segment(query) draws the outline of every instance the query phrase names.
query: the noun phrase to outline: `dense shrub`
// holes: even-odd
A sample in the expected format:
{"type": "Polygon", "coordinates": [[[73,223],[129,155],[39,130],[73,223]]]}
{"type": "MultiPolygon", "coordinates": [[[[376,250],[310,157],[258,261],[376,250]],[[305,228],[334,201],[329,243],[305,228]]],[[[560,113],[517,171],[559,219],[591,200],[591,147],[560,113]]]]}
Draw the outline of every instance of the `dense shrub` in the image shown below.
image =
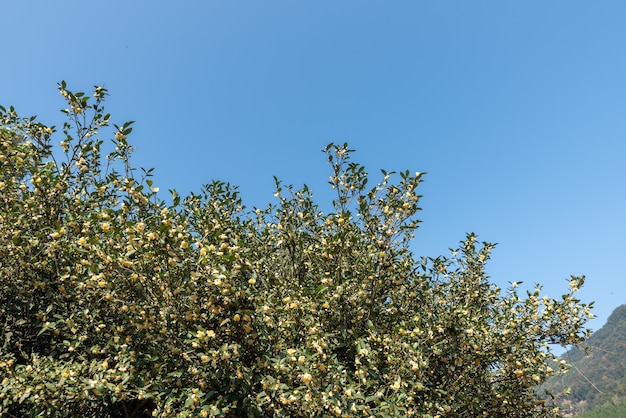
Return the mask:
{"type": "Polygon", "coordinates": [[[586,338],[589,307],[573,297],[585,279],[572,276],[569,291],[558,300],[540,296],[540,287],[520,297],[515,283],[504,291],[488,281],[484,268],[493,245],[479,242],[471,233],[449,257],[415,258],[408,246],[418,223],[420,173],[383,173],[380,183],[368,188],[365,168],[353,162],[347,145],[325,147],[331,169],[330,185],[337,193],[331,213],[321,213],[306,185],[299,190],[276,181],[279,203],[260,210],[246,210],[235,187],[217,181],[183,199],[174,190],[165,201],[151,181],[150,170],[139,172],[130,164],[132,122],[111,126],[102,104],[108,91],[97,86],[92,97],[70,91],[63,82],[58,88],[67,102],[67,121],[59,131],[32,118],[21,119],[12,108],[0,108],[0,319],[2,328],[0,412],[7,416],[57,415],[62,416],[415,416],[445,417],[550,416],[554,414],[534,388],[567,366],[553,362],[549,344],[575,344],[586,338]],[[112,136],[113,147],[105,157],[103,137],[112,136]],[[60,150],[50,143],[61,134],[60,150]]]}

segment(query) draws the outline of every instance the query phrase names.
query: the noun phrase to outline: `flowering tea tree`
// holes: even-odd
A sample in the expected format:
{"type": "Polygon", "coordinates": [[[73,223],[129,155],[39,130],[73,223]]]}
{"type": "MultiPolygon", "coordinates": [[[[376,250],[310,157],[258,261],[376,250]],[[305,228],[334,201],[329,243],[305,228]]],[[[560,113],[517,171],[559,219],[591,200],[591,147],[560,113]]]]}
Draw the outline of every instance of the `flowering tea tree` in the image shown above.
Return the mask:
{"type": "Polygon", "coordinates": [[[379,182],[371,187],[364,167],[352,161],[349,146],[331,144],[324,149],[331,167],[330,185],[336,193],[330,213],[322,213],[306,186],[296,189],[276,180],[277,204],[247,211],[235,187],[217,180],[184,198],[173,191],[167,201],[160,196],[148,170],[136,171],[130,161],[132,122],[114,126],[102,105],[108,91],[98,86],[91,96],[71,92],[63,81],[58,87],[67,104],[65,124],[58,129],[31,118],[19,118],[14,108],[0,108],[0,325],[2,332],[0,359],[0,413],[4,416],[238,416],[261,417],[300,416],[539,417],[559,414],[537,389],[546,379],[566,370],[568,365],[554,360],[550,344],[578,344],[590,334],[585,327],[591,308],[574,297],[585,278],[572,276],[567,293],[556,299],[541,295],[541,287],[521,295],[515,284],[504,290],[489,282],[484,269],[494,245],[480,242],[470,233],[448,257],[416,258],[409,247],[418,223],[420,173],[383,171],[379,182]]]}

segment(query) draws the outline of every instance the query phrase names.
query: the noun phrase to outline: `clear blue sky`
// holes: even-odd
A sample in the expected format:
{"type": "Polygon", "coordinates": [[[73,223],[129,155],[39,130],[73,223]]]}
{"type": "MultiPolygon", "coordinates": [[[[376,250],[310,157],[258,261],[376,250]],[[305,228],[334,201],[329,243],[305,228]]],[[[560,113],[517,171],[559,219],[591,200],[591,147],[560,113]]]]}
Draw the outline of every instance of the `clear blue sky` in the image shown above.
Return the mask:
{"type": "Polygon", "coordinates": [[[137,148],[136,164],[156,168],[155,182],[163,190],[195,191],[214,178],[238,184],[248,206],[263,206],[273,200],[273,174],[294,185],[309,184],[321,201],[330,199],[326,182],[330,173],[321,150],[328,142],[348,142],[358,151],[355,157],[376,178],[379,168],[429,172],[422,187],[423,223],[413,246],[418,255],[443,255],[469,232],[476,232],[481,240],[498,243],[488,272],[500,286],[509,282],[542,283],[551,297],[564,293],[570,273],[589,277],[581,298],[596,301],[598,318],[590,324],[597,330],[614,308],[626,301],[625,252],[626,163],[626,1],[545,1],[224,1],[18,1],[3,3],[1,21],[0,105],[14,105],[22,115],[38,114],[43,122],[58,123],[63,102],[55,83],[65,79],[72,91],[90,91],[94,84],[103,85],[112,93],[107,105],[115,121],[137,120],[131,140],[137,148]]]}

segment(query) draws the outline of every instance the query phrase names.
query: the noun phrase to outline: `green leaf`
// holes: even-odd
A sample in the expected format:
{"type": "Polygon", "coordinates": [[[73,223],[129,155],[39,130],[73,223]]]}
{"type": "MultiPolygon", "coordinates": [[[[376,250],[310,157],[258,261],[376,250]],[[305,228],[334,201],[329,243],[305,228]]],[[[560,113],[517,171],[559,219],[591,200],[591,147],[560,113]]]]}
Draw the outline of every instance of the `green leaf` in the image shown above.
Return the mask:
{"type": "Polygon", "coordinates": [[[19,404],[22,404],[24,400],[26,400],[30,395],[30,390],[27,390],[21,395],[18,401],[19,404]]]}
{"type": "Polygon", "coordinates": [[[170,192],[172,196],[173,206],[179,206],[180,202],[181,199],[179,194],[175,191],[177,190],[170,190],[170,192]]]}

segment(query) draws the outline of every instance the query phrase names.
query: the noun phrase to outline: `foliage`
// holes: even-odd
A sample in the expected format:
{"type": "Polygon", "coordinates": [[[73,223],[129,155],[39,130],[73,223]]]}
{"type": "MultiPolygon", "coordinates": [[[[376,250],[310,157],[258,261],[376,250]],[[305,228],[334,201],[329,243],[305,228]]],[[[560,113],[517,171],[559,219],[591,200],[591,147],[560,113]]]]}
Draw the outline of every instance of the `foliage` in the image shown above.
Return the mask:
{"type": "Polygon", "coordinates": [[[264,209],[246,210],[235,187],[216,180],[184,199],[172,190],[169,203],[161,198],[147,171],[138,176],[130,162],[132,121],[112,128],[113,149],[103,159],[103,137],[111,127],[102,105],[108,91],[96,86],[93,96],[71,92],[63,81],[58,88],[68,104],[60,151],[51,146],[56,130],[32,118],[20,119],[13,108],[0,108],[0,319],[3,335],[0,357],[0,412],[7,416],[65,415],[92,416],[336,416],[406,416],[440,417],[553,416],[555,412],[536,391],[537,386],[567,366],[553,362],[549,344],[577,344],[589,335],[584,326],[591,308],[574,297],[585,278],[572,276],[568,292],[558,299],[540,296],[540,287],[520,296],[516,282],[504,291],[489,282],[484,269],[493,247],[470,234],[449,257],[415,258],[408,247],[416,228],[421,174],[382,172],[381,182],[369,188],[366,170],[351,160],[352,151],[344,144],[325,147],[332,172],[329,183],[337,194],[331,213],[321,213],[308,188],[295,189],[276,180],[278,203],[264,209]]]}
{"type": "MultiPolygon", "coordinates": [[[[573,365],[567,374],[548,380],[545,385],[547,389],[559,394],[554,401],[565,414],[579,413],[599,407],[608,405],[607,410],[626,399],[626,305],[621,305],[614,310],[603,327],[597,331],[579,348],[574,348],[563,355],[563,359],[573,365]]],[[[593,416],[592,410],[587,415],[593,416]]],[[[605,416],[612,416],[607,412],[605,416]]],[[[599,410],[604,411],[604,407],[599,410]]]]}
{"type": "Polygon", "coordinates": [[[584,418],[622,418],[626,416],[626,402],[621,402],[623,403],[617,405],[609,404],[595,408],[585,413],[577,416],[584,418]]]}

